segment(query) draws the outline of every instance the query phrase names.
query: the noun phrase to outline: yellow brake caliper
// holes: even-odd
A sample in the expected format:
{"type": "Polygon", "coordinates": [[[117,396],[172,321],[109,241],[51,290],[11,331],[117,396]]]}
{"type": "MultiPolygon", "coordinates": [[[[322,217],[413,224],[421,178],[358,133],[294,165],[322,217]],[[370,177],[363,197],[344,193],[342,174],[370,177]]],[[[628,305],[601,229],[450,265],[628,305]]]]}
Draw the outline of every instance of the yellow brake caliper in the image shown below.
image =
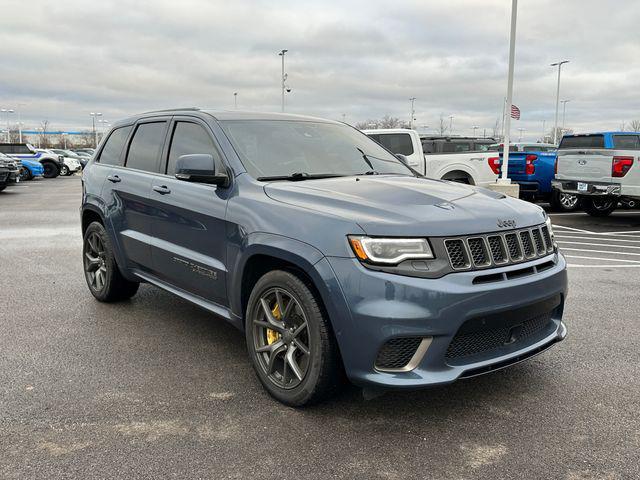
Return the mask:
{"type": "MultiPolygon", "coordinates": [[[[267,341],[269,345],[270,345],[278,340],[281,336],[277,331],[270,329],[266,329],[267,341]]],[[[273,308],[271,313],[276,320],[280,320],[281,314],[278,303],[277,302],[274,308],[273,308]]]]}

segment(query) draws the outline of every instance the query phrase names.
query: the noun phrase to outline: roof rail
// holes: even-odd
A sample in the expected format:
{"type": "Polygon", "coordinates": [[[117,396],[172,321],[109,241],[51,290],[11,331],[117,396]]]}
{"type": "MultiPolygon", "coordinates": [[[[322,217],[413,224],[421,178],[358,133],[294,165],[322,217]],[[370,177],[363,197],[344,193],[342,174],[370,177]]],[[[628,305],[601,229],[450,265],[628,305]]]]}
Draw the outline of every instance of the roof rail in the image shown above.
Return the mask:
{"type": "Polygon", "coordinates": [[[174,111],[183,111],[187,110],[188,111],[198,111],[201,109],[198,107],[184,107],[182,108],[172,108],[156,110],[145,112],[143,113],[156,113],[174,111]]]}

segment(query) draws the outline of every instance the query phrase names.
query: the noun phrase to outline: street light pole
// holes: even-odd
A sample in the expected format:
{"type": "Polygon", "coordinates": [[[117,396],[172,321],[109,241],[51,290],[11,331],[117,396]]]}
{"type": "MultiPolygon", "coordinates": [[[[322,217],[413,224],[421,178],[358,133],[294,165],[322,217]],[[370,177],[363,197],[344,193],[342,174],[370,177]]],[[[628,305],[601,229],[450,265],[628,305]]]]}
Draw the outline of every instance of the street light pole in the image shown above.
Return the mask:
{"type": "Polygon", "coordinates": [[[473,132],[473,137],[477,136],[476,135],[476,130],[480,127],[478,126],[472,126],[473,132]]]}
{"type": "Polygon", "coordinates": [[[453,115],[450,115],[449,117],[450,121],[449,130],[450,135],[454,134],[453,133],[452,124],[453,126],[453,115]]]}
{"type": "Polygon", "coordinates": [[[409,126],[410,129],[413,129],[413,123],[415,114],[414,103],[416,99],[416,97],[412,97],[409,99],[411,103],[410,119],[409,126]]]}
{"type": "Polygon", "coordinates": [[[237,108],[237,100],[238,92],[234,92],[234,106],[236,110],[237,108]]]}
{"type": "Polygon", "coordinates": [[[558,66],[557,83],[556,102],[555,117],[553,137],[553,141],[554,145],[558,145],[557,138],[558,121],[559,107],[560,85],[561,67],[564,64],[570,62],[567,60],[563,60],[558,62],[553,63],[549,66],[558,66]]]}
{"type": "Polygon", "coordinates": [[[521,142],[523,137],[523,133],[526,129],[522,127],[518,128],[518,129],[520,133],[519,136],[519,142],[521,142]]]}
{"type": "Polygon", "coordinates": [[[507,97],[505,107],[504,122],[505,128],[503,146],[503,158],[501,170],[501,177],[497,182],[503,184],[510,184],[511,182],[507,176],[508,170],[510,135],[510,126],[512,103],[514,66],[515,56],[515,43],[516,33],[517,11],[517,0],[512,0],[512,5],[510,29],[509,60],[508,70],[507,97]]]}
{"type": "Polygon", "coordinates": [[[98,144],[98,137],[96,127],[96,117],[102,116],[102,113],[98,112],[97,113],[91,112],[90,115],[92,118],[92,124],[94,136],[94,143],[95,143],[94,147],[97,148],[98,144]]]}
{"type": "Polygon", "coordinates": [[[287,49],[283,49],[278,55],[280,55],[282,59],[281,66],[281,111],[284,112],[285,110],[285,81],[287,77],[285,73],[285,55],[288,51],[287,49]]]}
{"type": "Polygon", "coordinates": [[[570,101],[570,99],[566,99],[561,101],[562,105],[563,104],[562,124],[562,130],[564,130],[565,126],[566,105],[566,103],[570,101]]]}
{"type": "Polygon", "coordinates": [[[7,135],[7,143],[11,142],[10,141],[10,122],[9,118],[10,114],[14,113],[14,109],[4,109],[4,108],[0,110],[2,113],[6,113],[7,135]]]}

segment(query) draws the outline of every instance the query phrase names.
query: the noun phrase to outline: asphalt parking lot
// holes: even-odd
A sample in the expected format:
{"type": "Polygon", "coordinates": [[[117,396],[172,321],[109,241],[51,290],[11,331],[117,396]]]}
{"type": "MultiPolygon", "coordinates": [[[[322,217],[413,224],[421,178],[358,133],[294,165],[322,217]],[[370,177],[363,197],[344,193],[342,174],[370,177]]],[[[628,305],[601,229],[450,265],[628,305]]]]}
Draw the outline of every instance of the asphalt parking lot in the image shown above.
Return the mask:
{"type": "Polygon", "coordinates": [[[580,213],[552,215],[557,236],[570,264],[570,294],[564,315],[570,336],[544,354],[508,369],[441,388],[405,393],[391,393],[366,401],[357,388],[348,388],[334,401],[298,411],[274,402],[261,388],[248,362],[242,334],[209,313],[146,284],[130,302],[100,305],[87,291],[82,271],[79,217],[80,177],[26,182],[0,194],[0,479],[37,478],[363,478],[479,478],[640,479],[640,348],[638,279],[640,274],[640,211],[620,211],[605,219],[594,219],[580,213]]]}

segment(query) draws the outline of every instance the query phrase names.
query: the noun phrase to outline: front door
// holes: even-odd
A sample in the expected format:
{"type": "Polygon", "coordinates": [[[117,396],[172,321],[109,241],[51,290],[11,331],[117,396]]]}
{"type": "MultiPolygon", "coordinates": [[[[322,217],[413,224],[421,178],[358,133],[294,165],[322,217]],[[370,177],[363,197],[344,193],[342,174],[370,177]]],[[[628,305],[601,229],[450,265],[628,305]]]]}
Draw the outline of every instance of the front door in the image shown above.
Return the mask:
{"type": "Polygon", "coordinates": [[[179,180],[174,177],[176,162],[180,156],[190,154],[212,154],[216,161],[216,168],[223,168],[223,162],[212,133],[207,124],[193,117],[174,117],[170,127],[169,146],[166,152],[165,174],[156,175],[152,182],[150,196],[153,214],[151,247],[154,273],[169,284],[226,307],[226,226],[225,217],[228,190],[222,187],[179,180]]]}

